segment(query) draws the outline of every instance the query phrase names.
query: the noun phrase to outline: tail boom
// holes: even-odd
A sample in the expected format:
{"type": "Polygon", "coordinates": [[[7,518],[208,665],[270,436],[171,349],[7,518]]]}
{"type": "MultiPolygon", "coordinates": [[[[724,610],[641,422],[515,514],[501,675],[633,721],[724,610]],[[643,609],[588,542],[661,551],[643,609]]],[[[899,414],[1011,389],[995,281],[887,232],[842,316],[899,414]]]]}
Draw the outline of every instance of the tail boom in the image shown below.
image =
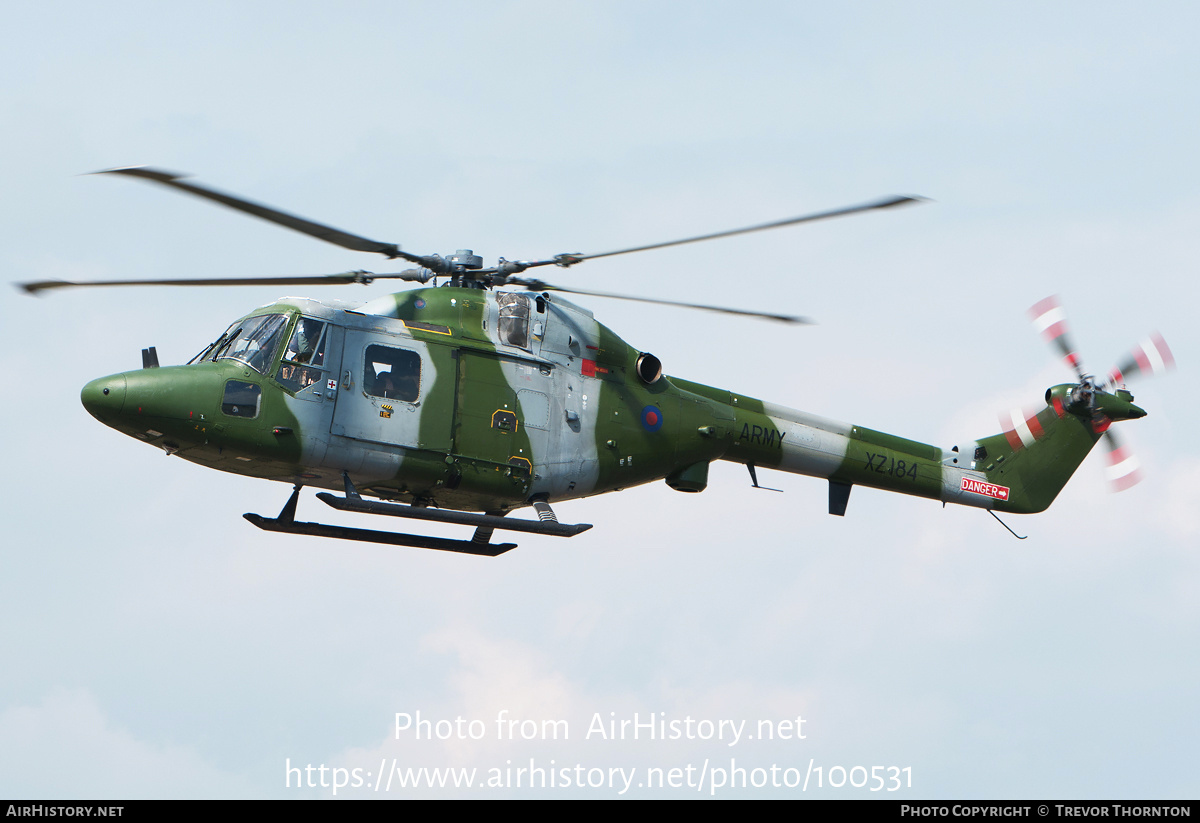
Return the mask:
{"type": "Polygon", "coordinates": [[[802,412],[735,395],[731,395],[732,418],[726,431],[728,445],[720,459],[827,479],[831,482],[830,513],[843,514],[850,486],[861,485],[956,504],[1013,513],[1034,513],[1046,510],[1100,438],[1110,421],[1143,416],[1144,412],[1117,395],[1096,395],[1100,403],[1084,408],[1071,400],[1072,385],[1061,385],[1046,391],[1046,406],[1007,432],[986,437],[946,450],[864,427],[839,423],[802,412]]]}

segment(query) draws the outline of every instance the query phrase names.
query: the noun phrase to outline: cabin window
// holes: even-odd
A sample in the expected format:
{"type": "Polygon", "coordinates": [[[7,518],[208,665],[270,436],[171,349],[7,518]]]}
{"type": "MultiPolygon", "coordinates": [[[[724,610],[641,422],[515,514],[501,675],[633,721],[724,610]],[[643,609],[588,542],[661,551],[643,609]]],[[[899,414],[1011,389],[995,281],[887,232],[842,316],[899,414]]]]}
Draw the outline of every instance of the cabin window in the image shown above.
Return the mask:
{"type": "Polygon", "coordinates": [[[234,417],[257,418],[261,399],[261,388],[257,384],[234,380],[230,380],[226,382],[224,395],[221,408],[223,413],[234,417]]]}
{"type": "Polygon", "coordinates": [[[499,332],[501,343],[529,350],[529,333],[530,301],[527,295],[512,293],[499,293],[497,297],[499,308],[499,332]]]}
{"type": "Polygon", "coordinates": [[[363,382],[364,390],[370,396],[400,400],[406,402],[415,402],[419,395],[421,375],[421,358],[415,351],[375,345],[366,348],[363,382]]]}

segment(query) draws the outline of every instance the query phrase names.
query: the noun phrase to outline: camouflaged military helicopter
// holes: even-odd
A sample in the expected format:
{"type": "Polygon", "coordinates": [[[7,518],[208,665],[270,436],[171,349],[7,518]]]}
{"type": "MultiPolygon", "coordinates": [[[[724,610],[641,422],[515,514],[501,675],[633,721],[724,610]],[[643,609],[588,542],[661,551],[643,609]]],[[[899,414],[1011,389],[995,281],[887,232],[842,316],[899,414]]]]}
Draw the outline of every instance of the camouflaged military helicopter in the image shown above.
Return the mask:
{"type": "Polygon", "coordinates": [[[828,479],[830,514],[843,515],[855,484],[996,511],[1029,514],[1046,509],[1097,441],[1106,436],[1116,478],[1128,484],[1136,468],[1108,430],[1110,423],[1145,416],[1123,385],[1125,376],[1168,367],[1172,356],[1160,337],[1153,337],[1103,383],[1084,373],[1067,337],[1061,308],[1053,298],[1035,307],[1035,320],[1075,370],[1079,380],[1047,389],[1044,408],[1032,414],[1014,413],[1006,432],[944,449],[855,425],[849,425],[664,374],[659,359],[628,344],[563,293],[637,300],[792,322],[802,318],[564,288],[520,275],[528,270],[724,237],[912,203],[921,198],[898,197],[756,226],[598,254],[563,254],[537,261],[500,261],[490,268],[469,249],[446,257],[416,254],[192,183],[165,171],[142,167],[101,171],[147,180],[201,197],[352,250],[406,260],[419,266],[399,273],[228,279],[26,283],[30,294],[70,286],[153,285],[331,285],[394,279],[429,286],[357,303],[284,297],[239,319],[186,365],[159,368],[155,348],[143,350],[143,369],[98,378],[82,388],[82,405],[103,424],[185,459],[215,469],[292,484],[293,492],[277,518],[243,515],[264,530],[497,556],[516,544],[491,542],[495,529],[570,538],[592,527],[559,523],[549,504],[662,480],[678,492],[701,492],[715,459],[745,464],[756,488],[758,466],[828,479]],[[316,496],[335,509],[475,527],[468,541],[296,521],[299,493],[304,486],[326,489],[316,496]],[[531,505],[537,520],[506,516],[531,505]]]}

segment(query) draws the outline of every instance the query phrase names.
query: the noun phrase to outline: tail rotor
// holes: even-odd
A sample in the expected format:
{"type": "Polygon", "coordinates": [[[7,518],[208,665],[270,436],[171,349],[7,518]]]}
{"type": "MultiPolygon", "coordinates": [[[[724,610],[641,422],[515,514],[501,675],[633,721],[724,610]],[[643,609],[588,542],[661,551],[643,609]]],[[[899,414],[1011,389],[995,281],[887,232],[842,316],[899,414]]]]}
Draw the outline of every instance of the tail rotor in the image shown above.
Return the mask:
{"type": "Polygon", "coordinates": [[[1142,478],[1140,467],[1137,457],[1125,446],[1121,444],[1118,438],[1112,430],[1106,430],[1103,439],[1108,451],[1108,458],[1109,464],[1106,472],[1112,490],[1116,492],[1123,491],[1139,483],[1142,478]]]}
{"type": "Polygon", "coordinates": [[[1082,382],[1086,377],[1082,369],[1082,362],[1067,332],[1066,316],[1057,296],[1050,296],[1040,301],[1030,308],[1028,312],[1034,325],[1047,341],[1058,349],[1067,365],[1073,369],[1082,382]]]}
{"type": "Polygon", "coordinates": [[[1154,332],[1131,351],[1119,365],[1110,371],[1105,388],[1122,386],[1128,378],[1143,374],[1154,376],[1161,374],[1174,368],[1175,363],[1172,352],[1160,333],[1154,332]]]}
{"type": "MultiPolygon", "coordinates": [[[[1113,491],[1122,491],[1140,482],[1142,475],[1137,458],[1109,427],[1114,420],[1131,419],[1144,415],[1144,411],[1132,405],[1133,396],[1125,387],[1125,381],[1136,376],[1161,374],[1173,368],[1175,363],[1171,350],[1161,335],[1155,332],[1137,346],[1111,371],[1102,383],[1084,372],[1081,359],[1067,332],[1066,315],[1057,296],[1051,296],[1040,301],[1028,310],[1032,322],[1045,339],[1053,345],[1076,374],[1079,381],[1070,391],[1068,396],[1072,407],[1091,414],[1093,430],[1102,437],[1108,450],[1109,464],[1107,474],[1113,491]]],[[[1021,434],[1021,426],[1013,426],[1021,434]]]]}

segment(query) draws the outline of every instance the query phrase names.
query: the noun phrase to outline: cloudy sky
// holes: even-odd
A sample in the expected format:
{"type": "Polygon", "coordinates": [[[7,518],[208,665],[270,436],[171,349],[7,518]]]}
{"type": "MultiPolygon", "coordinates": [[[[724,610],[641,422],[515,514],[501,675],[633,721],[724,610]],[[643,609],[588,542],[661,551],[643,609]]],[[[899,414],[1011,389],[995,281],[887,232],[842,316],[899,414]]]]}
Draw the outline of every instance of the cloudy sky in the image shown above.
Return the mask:
{"type": "MultiPolygon", "coordinates": [[[[7,281],[338,272],[382,263],[138,181],[78,176],[91,170],[143,163],[194,173],[202,181],[425,254],[471,247],[490,261],[653,242],[906,193],[934,199],[921,207],[588,264],[557,275],[565,285],[811,315],[820,325],[798,329],[593,299],[598,318],[677,375],[941,446],[997,431],[996,412],[1031,403],[1069,374],[1028,326],[1024,310],[1046,295],[1061,294],[1088,367],[1102,372],[1153,328],[1170,341],[1181,371],[1132,388],[1150,416],[1121,428],[1142,459],[1146,482],[1118,496],[1106,492],[1103,453],[1093,454],[1047,514],[1008,519],[1028,540],[1018,542],[984,513],[857,488],[845,519],[828,516],[824,483],[774,472],[759,478],[784,494],[751,490],[744,468],[718,465],[703,495],[681,495],[660,484],[558,506],[561,518],[596,528],[570,541],[531,537],[499,560],[261,533],[239,515],[278,512],[288,488],[206,471],[121,436],[90,419],[77,400],[85,381],[140,366],[138,349],[155,344],[164,363],[185,362],[243,312],[281,296],[280,289],[122,290],[0,297],[0,336],[14,371],[0,423],[5,439],[3,571],[0,586],[0,797],[330,797],[336,767],[346,796],[516,796],[517,768],[550,769],[556,784],[532,795],[613,797],[624,796],[1196,797],[1200,462],[1187,411],[1200,401],[1188,371],[1200,358],[1194,325],[1200,192],[1197,13],[1191,4],[1007,4],[993,11],[943,4],[461,2],[297,4],[28,4],[8,9],[0,59],[2,270],[7,281]],[[373,787],[381,768],[475,768],[474,789],[373,787]],[[633,718],[679,722],[680,740],[604,739],[591,724],[633,718]],[[478,723],[483,739],[417,739],[395,716],[478,723]],[[569,739],[497,739],[499,715],[528,730],[563,720],[569,739]],[[903,784],[897,791],[854,789],[874,767],[903,784]],[[803,739],[761,740],[766,727],[786,735],[800,717],[803,739]]],[[[388,291],[384,285],[328,293],[363,300],[388,291]]],[[[307,496],[301,518],[335,517],[307,496]]]]}

